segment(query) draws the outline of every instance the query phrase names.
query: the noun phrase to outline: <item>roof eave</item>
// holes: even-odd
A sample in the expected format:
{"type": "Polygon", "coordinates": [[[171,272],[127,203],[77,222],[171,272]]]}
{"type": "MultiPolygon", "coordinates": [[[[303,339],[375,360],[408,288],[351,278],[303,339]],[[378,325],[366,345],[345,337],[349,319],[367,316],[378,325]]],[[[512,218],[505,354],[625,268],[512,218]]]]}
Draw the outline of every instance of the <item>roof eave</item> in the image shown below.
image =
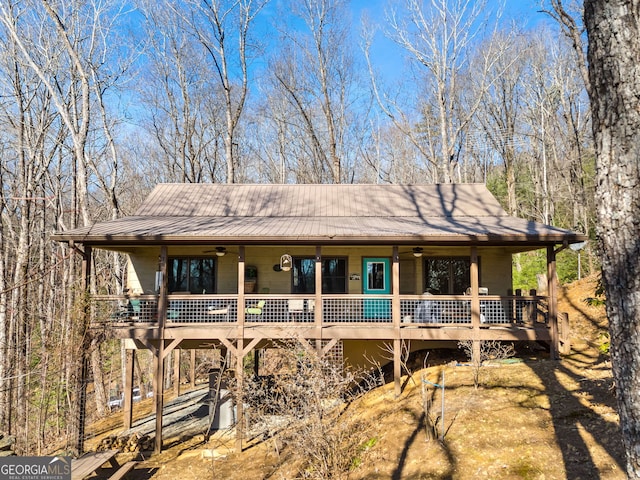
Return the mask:
{"type": "Polygon", "coordinates": [[[436,235],[388,236],[302,236],[298,235],[292,236],[254,237],[203,236],[149,235],[142,236],[132,235],[87,235],[83,236],[59,234],[50,235],[51,240],[64,243],[72,242],[80,244],[112,246],[136,244],[140,246],[145,245],[183,245],[216,244],[275,245],[279,244],[296,245],[311,245],[326,244],[349,245],[403,245],[416,244],[449,245],[543,245],[568,244],[582,242],[589,239],[586,235],[573,233],[569,234],[520,234],[498,235],[494,234],[472,235],[436,235]]]}

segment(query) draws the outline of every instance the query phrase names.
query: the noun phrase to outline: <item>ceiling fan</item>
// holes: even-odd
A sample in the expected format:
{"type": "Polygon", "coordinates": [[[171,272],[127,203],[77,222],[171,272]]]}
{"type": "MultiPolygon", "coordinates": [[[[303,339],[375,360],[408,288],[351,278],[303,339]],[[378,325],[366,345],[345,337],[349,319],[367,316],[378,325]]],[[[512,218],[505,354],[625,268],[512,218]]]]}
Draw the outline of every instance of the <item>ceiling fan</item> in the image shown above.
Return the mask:
{"type": "Polygon", "coordinates": [[[422,256],[423,254],[423,248],[421,247],[415,247],[411,250],[402,252],[399,252],[399,254],[404,254],[411,253],[414,257],[418,258],[422,256]]]}
{"type": "Polygon", "coordinates": [[[229,253],[226,248],[227,247],[219,246],[211,250],[204,250],[203,253],[214,253],[218,256],[221,257],[225,255],[227,253],[229,253]]]}

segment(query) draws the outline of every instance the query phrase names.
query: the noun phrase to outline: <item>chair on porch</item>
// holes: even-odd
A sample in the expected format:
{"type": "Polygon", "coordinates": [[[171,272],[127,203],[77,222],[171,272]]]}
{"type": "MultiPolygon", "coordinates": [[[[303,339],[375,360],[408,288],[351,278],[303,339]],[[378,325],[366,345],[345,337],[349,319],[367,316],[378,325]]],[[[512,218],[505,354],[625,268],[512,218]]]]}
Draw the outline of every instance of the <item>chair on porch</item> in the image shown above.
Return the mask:
{"type": "Polygon", "coordinates": [[[301,319],[304,314],[305,310],[305,300],[301,299],[289,299],[287,306],[289,321],[296,321],[297,319],[301,319]]]}
{"type": "MultiPolygon", "coordinates": [[[[426,300],[422,300],[418,305],[414,313],[415,322],[422,323],[440,323],[442,312],[440,302],[435,299],[428,299],[426,300]]],[[[433,296],[432,292],[427,291],[423,294],[429,296],[433,296]]]]}
{"type": "Polygon", "coordinates": [[[229,305],[225,306],[214,304],[207,306],[207,315],[211,316],[215,321],[227,320],[228,322],[229,316],[229,305]]]}
{"type": "Polygon", "coordinates": [[[245,314],[250,315],[255,318],[252,318],[252,321],[256,321],[256,317],[263,314],[262,313],[266,302],[265,300],[261,300],[256,304],[245,308],[245,314]]]}
{"type": "Polygon", "coordinates": [[[129,318],[130,320],[135,321],[140,319],[141,311],[141,300],[139,299],[129,299],[128,304],[129,314],[129,318]]]}

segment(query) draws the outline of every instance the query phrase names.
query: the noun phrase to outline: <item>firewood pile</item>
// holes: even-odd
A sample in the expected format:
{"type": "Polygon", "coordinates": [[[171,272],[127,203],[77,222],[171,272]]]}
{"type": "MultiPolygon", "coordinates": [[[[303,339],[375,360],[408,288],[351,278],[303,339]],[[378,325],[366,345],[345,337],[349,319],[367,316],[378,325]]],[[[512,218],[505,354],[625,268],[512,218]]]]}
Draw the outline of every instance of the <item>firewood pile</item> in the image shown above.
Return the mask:
{"type": "Polygon", "coordinates": [[[125,435],[118,436],[116,435],[111,435],[103,439],[102,440],[97,448],[98,451],[111,450],[117,449],[123,452],[135,452],[152,450],[154,446],[153,442],[153,438],[148,435],[142,434],[136,432],[129,436],[125,435]]]}
{"type": "Polygon", "coordinates": [[[0,432],[0,457],[4,457],[16,455],[13,449],[15,442],[15,437],[5,434],[0,432]]]}

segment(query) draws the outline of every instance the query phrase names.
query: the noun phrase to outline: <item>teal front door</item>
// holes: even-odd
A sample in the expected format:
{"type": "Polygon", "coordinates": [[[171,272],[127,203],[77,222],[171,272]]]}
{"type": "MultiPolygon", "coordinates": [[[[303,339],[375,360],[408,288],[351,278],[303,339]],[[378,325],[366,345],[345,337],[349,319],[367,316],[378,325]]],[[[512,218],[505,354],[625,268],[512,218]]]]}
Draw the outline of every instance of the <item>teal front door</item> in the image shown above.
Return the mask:
{"type": "MultiPolygon", "coordinates": [[[[363,284],[363,293],[366,295],[387,295],[391,293],[391,287],[390,258],[363,258],[363,271],[364,275],[363,284]]],[[[391,319],[391,301],[388,299],[365,299],[363,307],[364,319],[391,319]]]]}

